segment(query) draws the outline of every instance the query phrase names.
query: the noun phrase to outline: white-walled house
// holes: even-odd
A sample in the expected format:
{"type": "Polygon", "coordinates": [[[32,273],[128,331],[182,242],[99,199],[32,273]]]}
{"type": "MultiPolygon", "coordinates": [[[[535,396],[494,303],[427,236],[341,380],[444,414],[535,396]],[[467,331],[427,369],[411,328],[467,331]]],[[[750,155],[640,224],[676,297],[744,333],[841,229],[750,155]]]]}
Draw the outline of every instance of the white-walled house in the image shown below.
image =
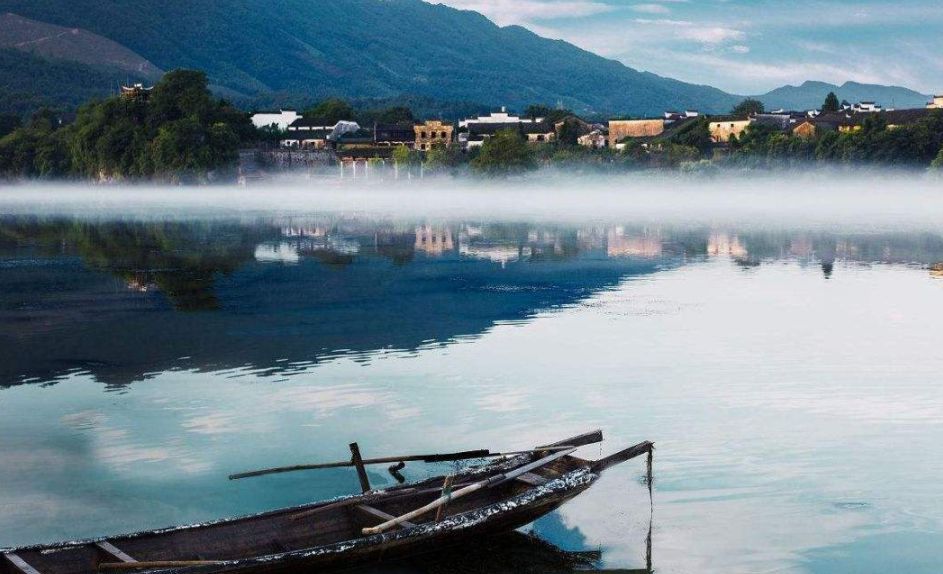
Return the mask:
{"type": "Polygon", "coordinates": [[[280,110],[276,112],[268,111],[255,113],[251,116],[251,120],[256,128],[264,128],[272,126],[276,126],[283,131],[290,125],[297,120],[303,117],[294,110],[280,110]]]}
{"type": "Polygon", "coordinates": [[[544,118],[523,118],[511,115],[507,112],[506,108],[502,107],[500,112],[494,112],[486,116],[480,116],[476,118],[471,118],[459,121],[459,129],[468,128],[469,125],[480,124],[519,124],[540,123],[544,121],[544,118]]]}

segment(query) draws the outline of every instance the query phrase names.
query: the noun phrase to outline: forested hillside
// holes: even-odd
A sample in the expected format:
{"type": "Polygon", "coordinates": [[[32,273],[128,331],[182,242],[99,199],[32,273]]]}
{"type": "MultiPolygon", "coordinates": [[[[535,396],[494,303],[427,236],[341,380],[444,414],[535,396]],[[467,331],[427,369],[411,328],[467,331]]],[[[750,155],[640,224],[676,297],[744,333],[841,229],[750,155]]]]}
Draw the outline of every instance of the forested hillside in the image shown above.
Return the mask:
{"type": "Polygon", "coordinates": [[[636,71],[561,41],[544,39],[521,27],[500,28],[479,14],[413,0],[106,0],[0,0],[0,10],[56,25],[79,28],[113,40],[165,70],[183,67],[206,70],[211,83],[251,99],[262,94],[304,95],[312,100],[335,95],[351,98],[387,98],[407,94],[451,101],[468,101],[522,107],[532,103],[561,104],[582,113],[659,114],[666,108],[697,107],[706,111],[727,111],[737,98],[711,87],[693,85],[636,71]]]}

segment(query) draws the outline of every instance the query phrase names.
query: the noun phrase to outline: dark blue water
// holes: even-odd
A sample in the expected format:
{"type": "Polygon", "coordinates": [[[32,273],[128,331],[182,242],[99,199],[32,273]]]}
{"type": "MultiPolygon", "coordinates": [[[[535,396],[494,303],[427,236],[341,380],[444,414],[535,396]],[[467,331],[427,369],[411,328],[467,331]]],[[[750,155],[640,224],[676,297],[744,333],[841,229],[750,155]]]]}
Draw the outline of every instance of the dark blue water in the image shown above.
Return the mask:
{"type": "MultiPolygon", "coordinates": [[[[366,456],[405,452],[524,448],[594,428],[603,428],[608,441],[582,454],[593,457],[647,439],[657,442],[654,515],[650,511],[641,461],[615,468],[587,493],[533,527],[538,535],[566,550],[596,553],[597,568],[644,568],[650,524],[654,570],[661,572],[938,572],[942,566],[943,392],[937,382],[942,371],[943,234],[900,228],[873,230],[636,222],[615,223],[403,218],[348,214],[179,217],[60,216],[22,213],[0,217],[0,546],[102,535],[252,512],[354,492],[357,478],[345,469],[229,482],[228,473],[267,466],[348,458],[347,443],[358,440],[366,456]]],[[[449,469],[409,465],[406,477],[417,478],[449,469]]],[[[394,480],[379,466],[369,476],[377,486],[394,480]]]]}

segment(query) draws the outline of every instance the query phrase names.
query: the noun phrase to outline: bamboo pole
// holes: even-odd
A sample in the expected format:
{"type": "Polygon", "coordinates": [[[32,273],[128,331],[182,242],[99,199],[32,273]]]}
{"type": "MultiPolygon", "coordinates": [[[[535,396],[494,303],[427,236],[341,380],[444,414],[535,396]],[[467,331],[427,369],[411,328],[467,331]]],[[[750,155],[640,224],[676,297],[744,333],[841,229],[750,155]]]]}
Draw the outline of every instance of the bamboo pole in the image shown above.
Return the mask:
{"type": "MultiPolygon", "coordinates": [[[[496,458],[526,454],[531,454],[549,451],[558,451],[577,445],[559,445],[527,450],[493,453],[486,449],[443,454],[431,454],[392,456],[368,459],[362,459],[363,465],[387,464],[401,462],[419,461],[428,463],[483,458],[496,458]]],[[[307,470],[315,470],[356,466],[351,460],[324,463],[296,465],[270,468],[229,475],[229,480],[235,480],[266,475],[307,470]]]]}
{"type": "Polygon", "coordinates": [[[448,493],[429,503],[417,509],[376,526],[362,529],[363,535],[371,535],[380,533],[425,514],[446,504],[453,500],[466,496],[484,488],[502,484],[519,476],[575,452],[576,448],[570,448],[550,455],[506,473],[500,474],[477,482],[453,492],[448,493]]]}

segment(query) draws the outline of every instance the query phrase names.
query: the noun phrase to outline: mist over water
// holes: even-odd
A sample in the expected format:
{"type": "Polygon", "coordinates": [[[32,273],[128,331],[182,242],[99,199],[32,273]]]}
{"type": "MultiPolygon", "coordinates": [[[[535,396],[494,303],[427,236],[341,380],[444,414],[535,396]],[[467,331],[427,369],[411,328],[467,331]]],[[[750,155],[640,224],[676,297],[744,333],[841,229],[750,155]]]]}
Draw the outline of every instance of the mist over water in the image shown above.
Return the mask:
{"type": "MultiPolygon", "coordinates": [[[[522,181],[324,182],[297,179],[258,187],[22,186],[0,188],[0,547],[125,532],[237,515],[354,492],[358,481],[347,469],[228,482],[227,474],[259,467],[347,458],[346,444],[357,439],[367,457],[406,452],[523,448],[602,427],[608,441],[580,452],[592,459],[645,439],[656,442],[654,511],[651,515],[640,462],[614,468],[591,490],[532,527],[539,536],[567,550],[599,554],[595,567],[643,569],[649,524],[655,572],[938,572],[943,541],[943,457],[943,389],[936,383],[943,368],[943,224],[943,184],[939,179],[888,174],[783,173],[737,177],[530,178],[522,181]]],[[[410,464],[404,473],[411,480],[450,469],[410,464]]],[[[378,487],[394,481],[378,466],[369,477],[378,487]]]]}
{"type": "Polygon", "coordinates": [[[291,214],[334,212],[357,212],[414,218],[471,217],[579,222],[631,219],[678,223],[716,221],[750,224],[892,226],[899,223],[932,227],[939,224],[943,179],[935,175],[904,172],[811,170],[803,171],[725,173],[709,176],[657,173],[628,176],[567,176],[558,174],[506,180],[433,178],[409,181],[359,181],[285,176],[282,180],[248,187],[210,186],[206,187],[104,186],[55,184],[5,187],[0,194],[0,209],[7,213],[43,211],[48,214],[135,216],[161,215],[182,217],[231,215],[258,212],[291,214]]]}

